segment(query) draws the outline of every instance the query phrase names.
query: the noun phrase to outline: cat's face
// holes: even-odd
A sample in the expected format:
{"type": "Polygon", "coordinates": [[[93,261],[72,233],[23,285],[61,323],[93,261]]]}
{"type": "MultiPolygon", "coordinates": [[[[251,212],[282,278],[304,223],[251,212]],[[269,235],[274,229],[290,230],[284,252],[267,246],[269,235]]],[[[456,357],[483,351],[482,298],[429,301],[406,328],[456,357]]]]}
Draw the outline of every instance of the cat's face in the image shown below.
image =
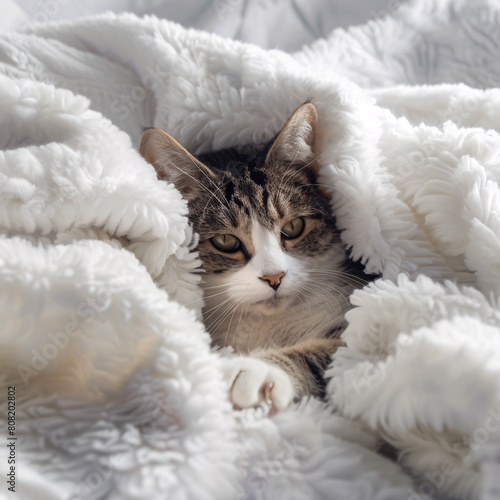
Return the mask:
{"type": "Polygon", "coordinates": [[[307,297],[332,293],[333,271],[341,268],[346,259],[338,236],[327,196],[318,185],[314,148],[316,121],[315,108],[310,104],[305,104],[296,110],[276,139],[261,149],[235,148],[193,157],[165,133],[154,129],[146,132],[141,145],[141,151],[146,159],[156,166],[160,177],[172,181],[189,202],[189,216],[195,230],[199,235],[199,252],[205,274],[203,281],[207,297],[217,297],[211,303],[220,304],[226,301],[243,306],[250,306],[266,314],[284,310],[298,303],[307,303],[307,297]],[[320,285],[328,282],[329,290],[320,285]]]}

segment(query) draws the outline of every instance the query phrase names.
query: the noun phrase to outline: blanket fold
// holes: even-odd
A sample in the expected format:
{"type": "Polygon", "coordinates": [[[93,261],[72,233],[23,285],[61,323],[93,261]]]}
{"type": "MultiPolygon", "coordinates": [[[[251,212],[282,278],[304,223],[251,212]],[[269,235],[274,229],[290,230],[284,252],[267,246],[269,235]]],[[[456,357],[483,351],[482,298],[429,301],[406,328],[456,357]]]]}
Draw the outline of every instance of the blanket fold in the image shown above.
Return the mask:
{"type": "Polygon", "coordinates": [[[32,499],[35,487],[53,499],[235,499],[371,498],[376,499],[491,498],[498,485],[500,338],[500,192],[500,90],[481,88],[500,71],[498,5],[487,0],[445,2],[413,1],[390,16],[347,31],[340,30],[294,55],[270,51],[180,27],[163,19],[108,14],[66,23],[49,24],[6,36],[0,41],[0,302],[2,386],[16,385],[19,499],[32,499]],[[202,306],[195,236],[188,225],[186,204],[173,186],[161,182],[136,150],[143,126],[162,127],[195,154],[238,144],[263,143],[277,133],[292,111],[309,98],[318,110],[320,181],[331,191],[332,209],[350,255],[381,278],[353,295],[344,347],[333,356],[327,401],[304,400],[270,419],[262,408],[236,412],[228,404],[217,354],[199,319],[202,306]],[[376,452],[382,439],[400,452],[400,465],[376,452]],[[471,4],[492,19],[488,25],[471,13],[471,4]],[[357,58],[346,57],[347,46],[357,58]]]}

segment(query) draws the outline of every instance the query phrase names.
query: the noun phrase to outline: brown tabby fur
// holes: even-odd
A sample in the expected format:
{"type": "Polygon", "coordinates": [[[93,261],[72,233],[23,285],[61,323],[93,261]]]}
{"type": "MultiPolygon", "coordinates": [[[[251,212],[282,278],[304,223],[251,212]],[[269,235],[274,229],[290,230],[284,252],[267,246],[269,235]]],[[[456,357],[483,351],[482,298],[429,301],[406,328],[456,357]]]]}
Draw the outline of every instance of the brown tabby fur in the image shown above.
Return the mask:
{"type": "MultiPolygon", "coordinates": [[[[238,353],[248,353],[278,365],[293,378],[296,395],[311,394],[322,398],[325,388],[323,373],[331,360],[331,356],[342,343],[338,338],[345,326],[344,314],[349,308],[348,297],[352,291],[366,283],[360,267],[349,260],[341,243],[329,202],[329,196],[317,180],[319,166],[314,152],[316,137],[316,113],[313,104],[306,103],[297,109],[277,137],[262,147],[235,147],[194,157],[163,131],[152,129],[146,131],[141,141],[141,153],[157,170],[159,178],[173,182],[188,202],[190,220],[199,236],[198,249],[206,275],[204,282],[207,305],[204,310],[205,325],[219,346],[232,345],[238,353]],[[224,288],[236,272],[246,268],[258,250],[252,238],[252,230],[257,221],[261,227],[274,234],[283,252],[298,261],[309,262],[311,267],[303,271],[305,279],[297,281],[297,291],[304,282],[304,289],[285,307],[277,300],[259,301],[252,298],[246,305],[244,297],[229,311],[220,305],[231,299],[231,291],[224,288]],[[221,252],[214,247],[210,239],[219,234],[230,234],[242,241],[242,249],[233,253],[221,252]],[[306,222],[305,233],[296,239],[286,240],[280,232],[285,223],[301,216],[306,222]],[[248,309],[253,309],[254,321],[250,321],[248,309]]],[[[250,279],[249,288],[263,285],[250,279]]],[[[291,279],[285,274],[283,280],[291,279]]]]}

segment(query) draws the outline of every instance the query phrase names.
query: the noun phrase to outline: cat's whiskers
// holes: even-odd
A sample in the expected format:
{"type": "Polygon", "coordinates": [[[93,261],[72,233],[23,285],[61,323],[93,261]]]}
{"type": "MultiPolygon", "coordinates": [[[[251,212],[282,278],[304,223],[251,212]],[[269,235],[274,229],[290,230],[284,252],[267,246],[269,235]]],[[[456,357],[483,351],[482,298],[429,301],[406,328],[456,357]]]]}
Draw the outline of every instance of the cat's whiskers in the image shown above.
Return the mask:
{"type": "MultiPolygon", "coordinates": [[[[251,339],[247,337],[247,346],[250,345],[250,340],[257,344],[262,350],[273,349],[283,347],[284,340],[283,332],[275,331],[270,332],[268,331],[254,331],[251,335],[251,339]],[[264,340],[259,338],[265,335],[264,340]],[[256,335],[260,335],[257,338],[256,335]]],[[[300,301],[304,309],[304,315],[306,315],[305,311],[309,308],[309,316],[312,316],[312,304],[309,296],[299,289],[295,290],[300,296],[297,297],[300,301]]],[[[284,310],[280,312],[280,316],[283,317],[288,313],[291,318],[297,313],[297,306],[293,304],[289,304],[285,306],[284,310]]],[[[302,330],[300,337],[304,337],[311,332],[315,330],[315,326],[313,322],[308,328],[308,330],[302,330]]],[[[286,342],[299,340],[299,338],[292,339],[288,337],[288,331],[286,342]]]]}
{"type": "Polygon", "coordinates": [[[331,192],[336,191],[341,193],[347,198],[355,205],[357,205],[357,202],[343,190],[336,186],[331,185],[322,183],[309,183],[307,184],[302,184],[301,187],[312,186],[321,186],[330,188],[333,191],[331,192]]]}
{"type": "Polygon", "coordinates": [[[321,215],[324,215],[324,213],[321,209],[313,207],[308,207],[307,210],[311,212],[315,212],[321,215]]]}
{"type": "Polygon", "coordinates": [[[330,309],[338,315],[339,313],[342,317],[345,311],[350,309],[350,304],[347,297],[349,293],[341,288],[330,282],[314,281],[309,281],[307,285],[303,286],[305,289],[309,288],[309,291],[327,303],[330,309]],[[326,292],[335,303],[338,309],[334,309],[330,300],[324,295],[326,292]],[[345,307],[342,307],[342,303],[338,300],[341,299],[345,303],[345,307]]]}
{"type": "Polygon", "coordinates": [[[207,295],[204,295],[203,300],[205,300],[205,303],[209,302],[212,299],[221,295],[229,294],[229,296],[223,301],[217,304],[209,309],[204,309],[202,313],[203,320],[205,322],[219,309],[228,302],[231,298],[230,294],[234,291],[235,287],[234,288],[235,283],[226,283],[228,284],[217,285],[206,287],[204,287],[204,291],[209,288],[215,288],[228,287],[228,288],[220,292],[215,293],[207,295]]]}
{"type": "MultiPolygon", "coordinates": [[[[210,196],[206,203],[202,212],[202,217],[205,217],[206,210],[207,210],[210,203],[213,199],[215,199],[220,202],[222,206],[228,215],[228,217],[234,225],[236,225],[236,221],[234,219],[234,215],[229,206],[228,207],[228,202],[223,194],[224,199],[224,203],[221,202],[218,197],[215,196],[216,191],[212,191],[210,196]]],[[[218,190],[222,193],[221,189],[217,185],[218,190]]],[[[221,187],[224,187],[227,183],[226,183],[221,187]]],[[[229,183],[230,181],[227,182],[229,183]]]]}
{"type": "Polygon", "coordinates": [[[332,275],[325,273],[322,275],[313,273],[310,275],[310,279],[316,280],[318,284],[320,284],[325,287],[334,289],[337,293],[349,296],[355,289],[359,289],[364,288],[365,284],[350,278],[336,275],[332,275]]]}
{"type": "Polygon", "coordinates": [[[203,285],[202,287],[204,291],[209,289],[216,288],[226,287],[232,285],[237,285],[237,283],[233,282],[229,282],[225,283],[216,285],[209,285],[207,286],[203,285]]]}
{"type": "Polygon", "coordinates": [[[335,143],[332,143],[329,147],[320,154],[315,156],[312,160],[305,165],[304,166],[303,168],[307,168],[310,165],[315,162],[331,150],[335,145],[335,143]]]}
{"type": "Polygon", "coordinates": [[[212,322],[208,323],[207,319],[204,322],[206,326],[206,330],[210,333],[211,336],[215,338],[214,336],[217,330],[217,329],[220,319],[226,312],[231,310],[231,308],[235,301],[234,302],[234,299],[229,302],[229,303],[223,310],[221,314],[215,317],[215,318],[212,322]]]}
{"type": "MultiPolygon", "coordinates": [[[[309,309],[309,314],[311,317],[312,313],[312,308],[311,303],[307,295],[304,293],[298,288],[296,291],[298,292],[300,296],[298,297],[302,304],[304,304],[304,302],[301,297],[303,296],[306,299],[307,305],[309,309]]],[[[291,310],[291,306],[287,306],[286,309],[287,310],[291,310]]]]}
{"type": "MultiPolygon", "coordinates": [[[[234,340],[234,337],[237,333],[241,324],[242,319],[243,317],[244,307],[241,307],[241,311],[237,326],[236,327],[234,330],[233,337],[234,340]]],[[[246,311],[248,311],[249,305],[248,303],[247,306],[246,311]]],[[[228,334],[229,332],[229,327],[228,329],[228,334]]],[[[227,335],[226,333],[226,337],[227,339],[227,335]]]]}
{"type": "MultiPolygon", "coordinates": [[[[231,345],[239,343],[237,341],[237,337],[239,333],[239,329],[237,327],[233,332],[231,341],[231,345]]],[[[241,309],[242,311],[240,316],[240,320],[245,316],[247,315],[251,304],[247,302],[246,307],[245,309],[244,305],[241,309]]],[[[239,327],[240,322],[237,326],[239,327]]],[[[248,342],[248,338],[247,336],[247,340],[248,342]]]]}
{"type": "MultiPolygon", "coordinates": [[[[191,175],[186,171],[181,168],[172,161],[169,161],[169,165],[170,164],[178,170],[188,177],[202,188],[210,193],[212,193],[212,191],[208,188],[201,182],[193,176],[191,175]]],[[[195,165],[198,169],[198,170],[202,171],[203,175],[208,178],[208,177],[205,172],[204,173],[196,163],[195,165]]],[[[211,179],[209,179],[212,183],[211,179]]]]}
{"type": "Polygon", "coordinates": [[[227,205],[227,201],[224,196],[221,190],[213,180],[208,176],[204,170],[200,168],[198,164],[191,158],[189,159],[192,163],[215,188],[220,191],[224,201],[217,197],[216,192],[217,191],[211,190],[200,181],[186,171],[181,168],[172,161],[169,162],[178,170],[188,177],[206,191],[210,192],[210,197],[207,203],[207,207],[211,199],[215,198],[219,203],[222,208],[232,217],[232,213],[227,205]]]}
{"type": "Polygon", "coordinates": [[[283,183],[287,176],[290,171],[292,172],[292,177],[299,174],[305,169],[309,167],[313,163],[315,162],[334,147],[335,143],[332,143],[324,152],[320,154],[315,156],[314,158],[299,169],[295,168],[294,164],[299,152],[299,147],[296,151],[294,157],[290,162],[284,173],[277,191],[280,196],[281,194],[281,190],[283,183]]]}
{"type": "Polygon", "coordinates": [[[185,306],[186,306],[202,301],[206,301],[214,297],[225,294],[226,293],[228,293],[232,290],[227,290],[217,293],[208,295],[204,295],[204,296],[200,298],[183,304],[185,306]]]}
{"type": "MultiPolygon", "coordinates": [[[[229,333],[231,329],[231,325],[234,318],[234,316],[239,306],[241,305],[242,301],[240,298],[236,303],[230,318],[229,323],[226,330],[226,333],[224,341],[224,345],[228,345],[226,344],[229,333]]],[[[241,320],[241,316],[240,314],[240,318],[241,320]]]]}
{"type": "MultiPolygon", "coordinates": [[[[277,190],[278,198],[286,199],[291,197],[291,193],[287,197],[283,192],[283,184],[285,180],[288,173],[291,172],[290,177],[299,176],[300,172],[305,169],[313,162],[322,155],[319,155],[304,166],[298,169],[293,167],[293,160],[287,168],[281,180],[277,190]]],[[[300,182],[298,187],[303,188],[311,186],[322,186],[341,193],[355,205],[356,205],[356,201],[344,190],[337,186],[333,186],[328,184],[320,183],[306,183],[300,182]]],[[[309,210],[319,212],[317,213],[323,214],[322,211],[313,207],[309,207],[309,210]]],[[[293,199],[288,202],[293,206],[293,199]]]]}
{"type": "Polygon", "coordinates": [[[322,270],[317,273],[313,272],[316,270],[308,271],[310,282],[315,283],[320,285],[324,285],[334,289],[338,294],[350,293],[350,288],[357,285],[358,287],[361,283],[354,281],[350,281],[346,278],[341,275],[337,274],[329,273],[327,269],[322,270]],[[325,279],[327,275],[332,276],[339,280],[342,280],[342,283],[336,283],[329,279],[325,279]]]}
{"type": "Polygon", "coordinates": [[[212,317],[215,312],[222,307],[228,302],[232,300],[232,299],[233,298],[229,297],[228,298],[211,308],[207,310],[204,310],[202,314],[205,324],[211,316],[212,317]],[[210,313],[208,316],[206,314],[210,313]]]}
{"type": "MultiPolygon", "coordinates": [[[[319,291],[312,286],[314,283],[309,282],[307,285],[303,284],[300,285],[302,289],[311,293],[322,300],[329,307],[327,308],[331,309],[333,313],[335,310],[331,302],[328,297],[327,297],[321,293],[324,290],[319,291]]],[[[335,295],[336,294],[334,294],[330,292],[331,297],[336,303],[337,307],[341,310],[340,305],[335,295]]]]}
{"type": "Polygon", "coordinates": [[[345,304],[345,311],[349,310],[351,306],[348,298],[350,295],[350,293],[341,287],[329,282],[322,282],[316,284],[322,288],[325,292],[332,294],[332,297],[334,297],[341,311],[342,309],[341,304],[339,304],[338,299],[342,299],[345,304]],[[334,291],[330,292],[329,288],[330,288],[334,291]],[[326,286],[327,290],[324,290],[326,286]]]}
{"type": "MultiPolygon", "coordinates": [[[[221,302],[215,306],[207,310],[204,310],[203,313],[204,322],[206,323],[209,319],[232,300],[235,300],[230,297],[228,297],[228,298],[221,302]]],[[[218,316],[213,320],[216,321],[219,316],[218,316]]]]}
{"type": "Polygon", "coordinates": [[[351,304],[349,300],[350,293],[342,288],[337,287],[331,283],[322,283],[316,284],[325,292],[331,294],[340,311],[342,316],[351,308],[351,304]],[[328,290],[330,287],[333,291],[328,290]],[[345,303],[344,307],[341,306],[345,303]]]}
{"type": "MultiPolygon", "coordinates": [[[[269,333],[262,346],[262,350],[271,349],[277,349],[283,346],[283,337],[278,333],[273,331],[270,335],[269,333]]],[[[308,308],[310,317],[312,314],[312,304],[310,299],[305,293],[298,289],[295,291],[305,299],[304,301],[300,296],[298,298],[305,309],[308,308]]],[[[284,309],[284,313],[289,313],[291,318],[296,314],[297,310],[296,306],[292,304],[288,304],[284,309]]],[[[304,337],[315,329],[315,325],[311,324],[308,330],[302,330],[300,336],[304,337]]],[[[291,340],[298,341],[300,339],[296,338],[291,340]]],[[[288,338],[287,337],[287,342],[292,339],[288,338]]]]}
{"type": "Polygon", "coordinates": [[[361,288],[360,284],[337,276],[334,277],[339,282],[333,282],[330,280],[323,280],[319,277],[311,276],[312,279],[316,279],[318,283],[327,287],[333,288],[337,293],[341,294],[345,293],[349,295],[352,291],[352,290],[357,288],[361,288]]]}
{"type": "Polygon", "coordinates": [[[233,307],[234,307],[238,305],[239,301],[238,299],[233,299],[230,303],[224,310],[218,319],[211,323],[209,327],[206,329],[210,332],[212,329],[214,333],[215,332],[217,331],[219,327],[220,327],[233,311],[233,307]]]}
{"type": "Polygon", "coordinates": [[[364,286],[370,283],[370,281],[364,279],[358,276],[353,275],[345,272],[346,271],[337,271],[329,269],[307,269],[307,273],[314,274],[316,273],[321,276],[326,274],[334,277],[341,280],[345,283],[364,286]]]}
{"type": "MultiPolygon", "coordinates": [[[[223,207],[230,212],[229,207],[225,206],[227,205],[227,201],[221,189],[207,174],[193,159],[193,158],[189,157],[190,160],[195,166],[205,177],[215,188],[215,189],[219,191],[224,201],[224,203],[221,201],[216,197],[223,207]]],[[[213,190],[212,195],[216,192],[214,191],[213,190]]],[[[198,184],[202,185],[201,183],[198,184]]]]}

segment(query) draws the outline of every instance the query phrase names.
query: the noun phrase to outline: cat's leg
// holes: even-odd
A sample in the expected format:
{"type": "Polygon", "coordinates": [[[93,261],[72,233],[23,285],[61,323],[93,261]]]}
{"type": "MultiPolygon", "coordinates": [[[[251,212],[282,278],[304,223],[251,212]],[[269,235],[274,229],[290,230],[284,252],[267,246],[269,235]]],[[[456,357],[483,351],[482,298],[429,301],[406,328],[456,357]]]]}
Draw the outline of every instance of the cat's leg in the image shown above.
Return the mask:
{"type": "Polygon", "coordinates": [[[284,409],[296,398],[306,395],[311,395],[322,398],[325,394],[325,387],[326,383],[323,376],[325,370],[330,363],[332,354],[343,344],[340,340],[326,338],[307,341],[285,348],[254,352],[249,356],[239,356],[226,361],[225,368],[225,376],[228,383],[230,400],[238,407],[243,408],[256,406],[263,401],[268,401],[277,410],[284,409]]]}

